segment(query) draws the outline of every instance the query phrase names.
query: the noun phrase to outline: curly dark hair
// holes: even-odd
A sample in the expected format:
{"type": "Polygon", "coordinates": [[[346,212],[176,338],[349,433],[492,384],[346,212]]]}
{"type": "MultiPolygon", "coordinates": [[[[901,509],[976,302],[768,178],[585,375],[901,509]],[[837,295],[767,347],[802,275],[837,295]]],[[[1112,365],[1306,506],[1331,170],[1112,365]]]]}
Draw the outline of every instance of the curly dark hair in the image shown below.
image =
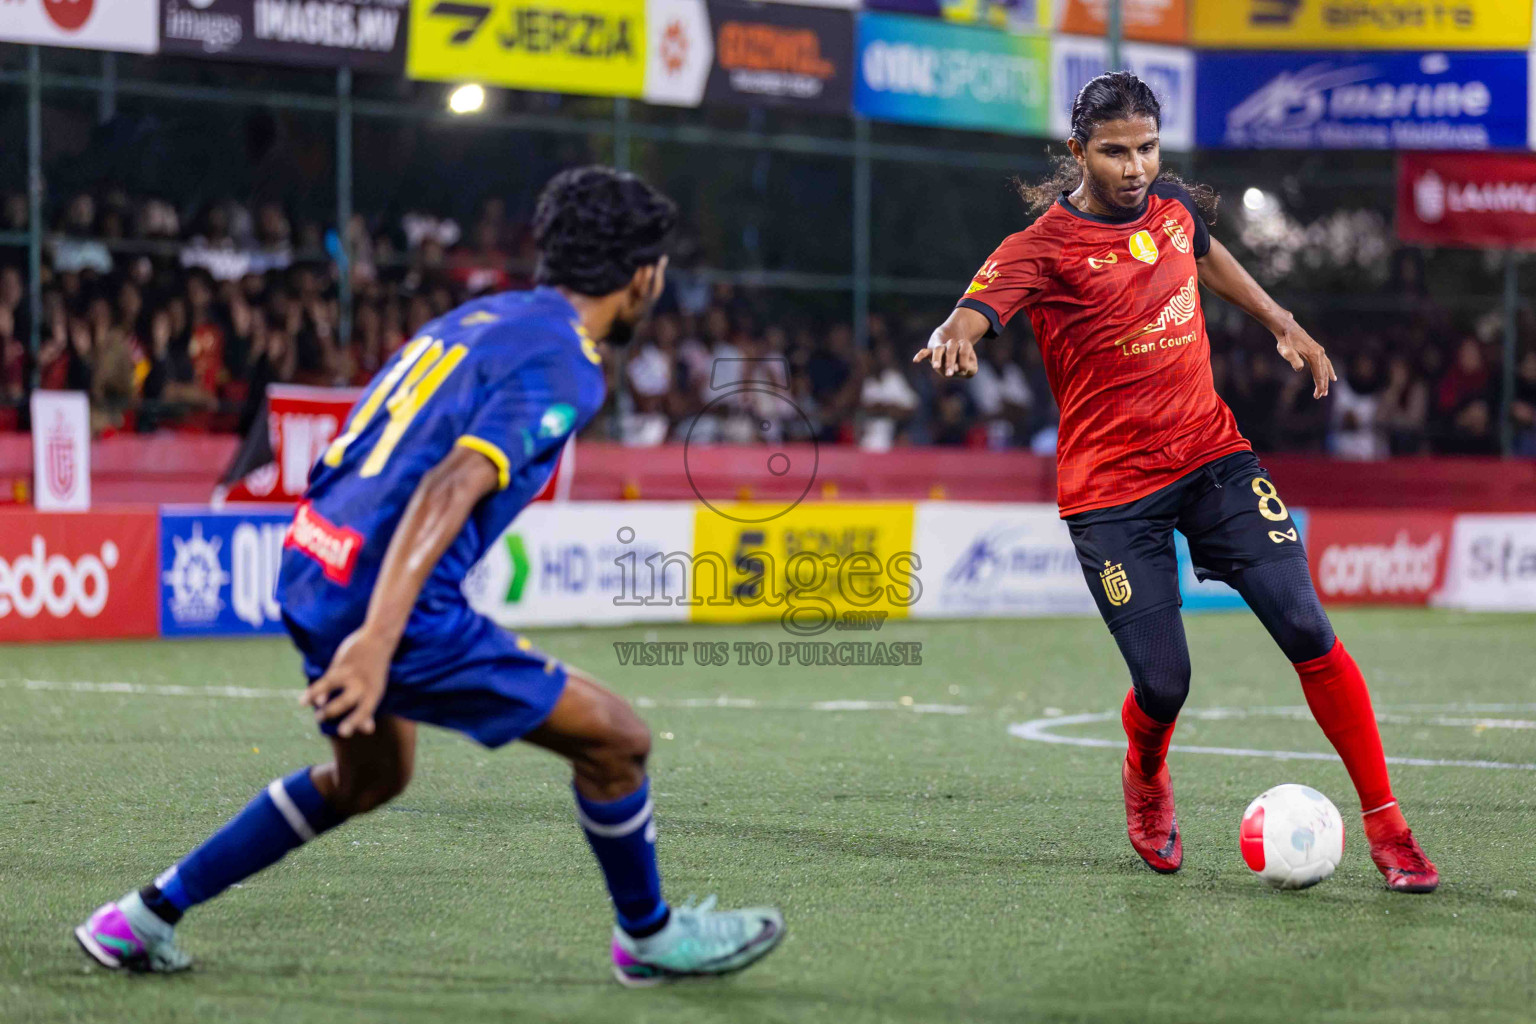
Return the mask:
{"type": "Polygon", "coordinates": [[[673,201],[633,174],[595,165],[564,170],[552,178],[539,196],[533,218],[533,233],[540,255],[535,279],[541,284],[563,286],[585,295],[604,296],[627,286],[637,269],[660,261],[679,217],[673,201]]]}
{"type": "MultiPolygon", "coordinates": [[[[1128,70],[1101,74],[1084,85],[1075,99],[1071,114],[1071,136],[1085,147],[1096,129],[1106,122],[1146,116],[1161,128],[1161,105],[1151,88],[1128,70]]],[[[1082,181],[1082,174],[1075,160],[1069,155],[1052,155],[1054,166],[1050,176],[1038,183],[1028,183],[1016,178],[1014,184],[1030,212],[1037,215],[1046,211],[1062,193],[1074,191],[1082,181]]],[[[1163,172],[1158,179],[1179,184],[1188,191],[1208,223],[1215,223],[1220,197],[1210,186],[1186,181],[1171,173],[1163,172]]]]}

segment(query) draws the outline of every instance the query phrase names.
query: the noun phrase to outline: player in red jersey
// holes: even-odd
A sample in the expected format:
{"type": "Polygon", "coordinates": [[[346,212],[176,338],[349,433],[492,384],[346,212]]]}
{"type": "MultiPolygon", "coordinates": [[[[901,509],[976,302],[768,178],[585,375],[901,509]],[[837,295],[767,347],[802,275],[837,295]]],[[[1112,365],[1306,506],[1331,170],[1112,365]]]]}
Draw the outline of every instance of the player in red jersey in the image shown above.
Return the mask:
{"type": "Polygon", "coordinates": [[[1132,685],[1121,710],[1130,748],[1121,770],[1129,834],[1137,853],[1159,873],[1179,870],[1182,852],[1166,758],[1177,715],[1189,690],[1190,661],[1182,623],[1173,530],[1185,534],[1198,577],[1223,580],[1239,591],[1294,666],[1312,713],[1342,759],[1358,792],[1372,858],[1394,891],[1428,893],[1438,886],[1438,872],[1417,844],[1393,796],[1369,694],[1358,667],[1335,635],[1313,587],[1297,525],[1214,387],[1199,284],[1249,313],[1275,335],[1279,356],[1314,379],[1314,398],[1325,396],[1335,375],[1323,348],[1247,274],[1223,245],[1210,237],[1200,204],[1214,212],[1214,194],[1160,174],[1160,107],[1151,90],[1131,73],[1119,72],[1094,78],[1076,97],[1072,117],[1071,158],[1052,181],[1020,190],[1041,215],[1030,227],[1005,239],[978,272],[957,307],[914,358],[946,376],[970,376],[978,367],[974,344],[999,332],[1020,309],[1028,313],[1061,414],[1058,441],[1058,499],[1094,597],[1131,670],[1132,685]]]}

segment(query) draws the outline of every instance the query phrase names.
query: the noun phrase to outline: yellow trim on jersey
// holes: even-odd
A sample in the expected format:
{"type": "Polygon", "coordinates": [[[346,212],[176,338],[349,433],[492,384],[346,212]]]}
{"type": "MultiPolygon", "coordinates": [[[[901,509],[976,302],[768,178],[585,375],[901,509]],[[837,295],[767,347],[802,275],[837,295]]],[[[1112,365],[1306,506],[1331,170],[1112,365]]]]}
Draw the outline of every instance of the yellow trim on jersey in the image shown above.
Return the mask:
{"type": "Polygon", "coordinates": [[[494,464],[498,473],[499,488],[504,489],[510,485],[510,461],[500,448],[488,441],[473,435],[463,435],[456,441],[456,445],[464,447],[482,454],[494,464]]]}

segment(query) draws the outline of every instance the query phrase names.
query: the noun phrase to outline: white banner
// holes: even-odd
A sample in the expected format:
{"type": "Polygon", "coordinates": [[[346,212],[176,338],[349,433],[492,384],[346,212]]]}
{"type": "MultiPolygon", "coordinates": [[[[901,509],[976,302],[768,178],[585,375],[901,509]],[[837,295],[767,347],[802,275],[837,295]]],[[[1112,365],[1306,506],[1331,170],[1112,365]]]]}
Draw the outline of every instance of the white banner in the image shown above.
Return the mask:
{"type": "MultiPolygon", "coordinates": [[[[1163,149],[1183,152],[1193,150],[1195,138],[1195,63],[1193,51],[1185,48],[1139,43],[1122,44],[1123,63],[1151,87],[1161,104],[1162,116],[1161,138],[1163,149]]],[[[1071,108],[1079,90],[1091,79],[1110,70],[1107,43],[1103,38],[1059,35],[1052,40],[1052,82],[1051,131],[1063,139],[1070,134],[1071,108]]]]}
{"type": "Polygon", "coordinates": [[[1536,611],[1536,515],[1458,515],[1455,520],[1444,588],[1431,603],[1467,610],[1500,611],[1536,611]]]}
{"type": "Polygon", "coordinates": [[[705,0],[646,0],[647,60],[644,84],[644,99],[649,103],[689,107],[696,107],[701,104],[714,58],[713,32],[705,0]]]}
{"type": "Polygon", "coordinates": [[[631,622],[688,621],[691,608],[675,600],[684,594],[686,566],[691,565],[696,504],[689,502],[579,502],[565,504],[537,503],[526,509],[466,577],[462,588],[474,608],[504,626],[612,624],[631,622]]]}
{"type": "Polygon", "coordinates": [[[46,511],[82,511],[90,508],[90,430],[88,397],[84,392],[40,391],[32,393],[30,402],[34,464],[34,497],[36,509],[46,511]]]}
{"type": "Polygon", "coordinates": [[[921,561],[922,596],[911,608],[912,617],[1003,617],[1096,614],[1096,605],[1087,586],[1067,528],[1054,505],[918,502],[914,525],[914,547],[921,561]]]}
{"type": "Polygon", "coordinates": [[[0,0],[0,41],[106,50],[151,53],[158,49],[158,0],[0,0]]]}

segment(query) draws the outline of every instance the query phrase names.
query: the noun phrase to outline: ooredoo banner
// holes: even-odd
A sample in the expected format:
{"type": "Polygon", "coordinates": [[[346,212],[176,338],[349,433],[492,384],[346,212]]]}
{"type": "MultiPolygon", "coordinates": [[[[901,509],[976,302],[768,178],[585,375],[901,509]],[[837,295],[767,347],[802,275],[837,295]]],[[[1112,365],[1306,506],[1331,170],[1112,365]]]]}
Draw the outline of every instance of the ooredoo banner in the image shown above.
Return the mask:
{"type": "Polygon", "coordinates": [[[256,508],[215,510],[201,507],[165,506],[161,509],[159,590],[161,631],[164,636],[222,636],[283,632],[275,591],[284,538],[293,514],[256,508]]]}
{"type": "Polygon", "coordinates": [[[550,0],[541,4],[525,0],[411,0],[407,71],[410,77],[438,81],[472,81],[526,90],[595,95],[641,97],[646,69],[646,0],[550,0]]]}
{"type": "Polygon", "coordinates": [[[1398,52],[1332,54],[1291,52],[1202,53],[1198,55],[1197,144],[1208,147],[1480,150],[1501,148],[1524,149],[1528,138],[1527,96],[1529,61],[1525,52],[1398,52]]]}
{"type": "Polygon", "coordinates": [[[398,73],[404,66],[408,0],[160,0],[160,51],[167,54],[322,67],[347,66],[371,71],[398,73]]]}
{"type": "Polygon", "coordinates": [[[1455,517],[1449,513],[1389,510],[1375,511],[1347,511],[1320,509],[1312,511],[1307,529],[1307,545],[1313,579],[1319,595],[1325,603],[1394,604],[1424,605],[1442,588],[1455,517]]]}
{"type": "Polygon", "coordinates": [[[80,48],[147,53],[154,52],[157,46],[157,0],[0,0],[0,41],[80,48]]]}
{"type": "Polygon", "coordinates": [[[28,510],[0,510],[0,640],[25,642],[154,636],[157,631],[157,605],[152,599],[158,555],[156,511],[149,510],[120,512],[40,513],[28,510]]]}
{"type": "Polygon", "coordinates": [[[1536,155],[1525,153],[1477,154],[1432,154],[1404,153],[1398,158],[1397,235],[1405,242],[1441,246],[1505,249],[1536,249],[1536,155]]]}
{"type": "Polygon", "coordinates": [[[1536,611],[1536,515],[1462,515],[1456,517],[1444,587],[1436,603],[1468,610],[1505,611],[1536,611]]]}

